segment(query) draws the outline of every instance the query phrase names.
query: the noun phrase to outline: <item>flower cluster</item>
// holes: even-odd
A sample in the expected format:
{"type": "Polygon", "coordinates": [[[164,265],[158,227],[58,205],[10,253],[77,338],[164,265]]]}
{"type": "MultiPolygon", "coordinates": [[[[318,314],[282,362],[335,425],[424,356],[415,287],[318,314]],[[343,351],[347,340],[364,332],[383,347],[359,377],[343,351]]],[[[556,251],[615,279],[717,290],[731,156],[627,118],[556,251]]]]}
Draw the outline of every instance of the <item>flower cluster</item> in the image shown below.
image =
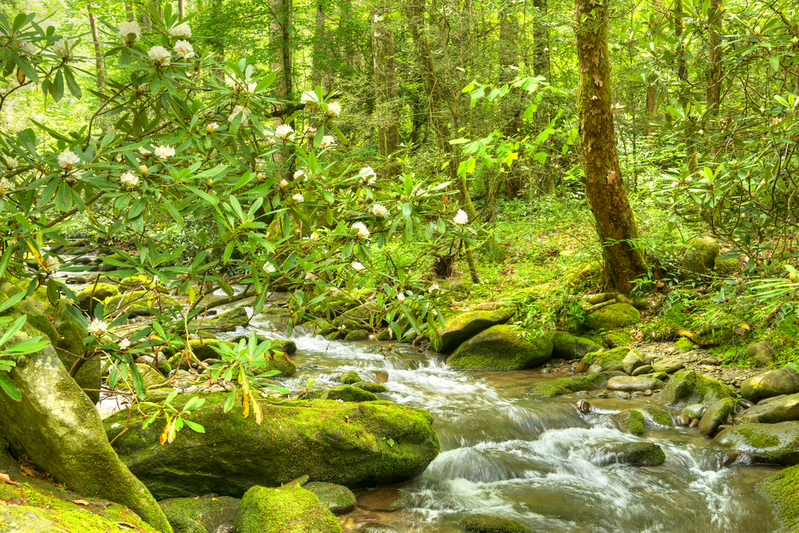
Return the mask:
{"type": "Polygon", "coordinates": [[[228,118],[228,122],[233,122],[233,121],[237,115],[241,114],[241,118],[240,123],[243,126],[247,126],[249,122],[249,118],[250,110],[242,105],[236,105],[228,118]]]}
{"type": "Polygon", "coordinates": [[[280,124],[275,128],[275,132],[274,137],[279,140],[286,141],[293,140],[294,136],[294,130],[290,125],[286,124],[280,124]]]}
{"type": "Polygon", "coordinates": [[[336,145],[334,137],[329,135],[324,135],[322,139],[319,146],[320,149],[324,149],[336,145]]]}
{"type": "Polygon", "coordinates": [[[148,57],[153,61],[155,65],[160,66],[169,66],[171,59],[171,53],[164,47],[159,45],[151,48],[148,52],[148,57]]]}
{"type": "Polygon", "coordinates": [[[215,122],[211,122],[213,123],[208,124],[206,129],[209,134],[212,133],[214,133],[218,128],[218,124],[215,122]]]}
{"type": "Polygon", "coordinates": [[[28,55],[33,55],[37,52],[36,48],[34,44],[30,42],[22,42],[17,45],[28,55]]]}
{"type": "Polygon", "coordinates": [[[139,24],[135,21],[125,21],[120,24],[119,29],[119,35],[124,39],[126,44],[132,44],[141,38],[141,28],[139,24]],[[133,36],[131,39],[131,35],[133,36]]]}
{"type": "Polygon", "coordinates": [[[306,91],[302,94],[300,102],[306,105],[313,105],[318,103],[318,97],[314,91],[306,91]]]}
{"type": "Polygon", "coordinates": [[[187,38],[191,37],[192,33],[190,28],[187,23],[183,23],[171,28],[169,32],[170,36],[182,38],[187,38]]]}
{"type": "Polygon", "coordinates": [[[126,338],[122,338],[118,343],[119,349],[125,351],[123,350],[127,350],[130,346],[130,340],[126,338]]]}
{"type": "Polygon", "coordinates": [[[54,43],[53,47],[53,51],[60,56],[65,59],[72,59],[72,50],[74,45],[74,41],[64,38],[62,38],[54,43]]]}
{"type": "Polygon", "coordinates": [[[1,180],[0,178],[0,196],[4,195],[13,189],[13,185],[6,178],[2,178],[1,180]]]}
{"type": "Polygon", "coordinates": [[[297,193],[293,195],[292,194],[292,199],[297,202],[300,203],[304,201],[304,197],[301,193],[297,193]]]}
{"type": "Polygon", "coordinates": [[[372,212],[375,216],[379,217],[384,218],[388,216],[388,209],[384,206],[381,204],[375,204],[372,208],[372,212]]]}
{"type": "Polygon", "coordinates": [[[364,182],[370,185],[374,184],[376,181],[376,175],[374,169],[368,166],[363,168],[358,172],[358,177],[364,180],[364,182]]]}
{"type": "Polygon", "coordinates": [[[6,156],[5,159],[8,170],[12,170],[13,169],[19,165],[19,162],[17,158],[9,156],[6,156]]]}
{"type": "Polygon", "coordinates": [[[97,319],[93,319],[89,324],[87,328],[88,332],[93,335],[97,337],[101,337],[108,332],[108,324],[105,322],[97,319]]]}
{"type": "Polygon", "coordinates": [[[184,60],[188,60],[194,58],[195,54],[192,45],[188,41],[182,40],[178,40],[174,46],[173,50],[178,57],[184,60]]]}
{"type": "Polygon", "coordinates": [[[296,171],[293,175],[293,179],[296,180],[301,180],[305,178],[307,173],[303,170],[301,169],[296,171]]]}
{"type": "Polygon", "coordinates": [[[356,261],[352,263],[352,266],[354,270],[359,271],[366,269],[365,268],[363,264],[357,261],[356,261]]]}
{"type": "Polygon", "coordinates": [[[336,101],[332,101],[327,104],[327,113],[329,117],[335,117],[341,114],[341,108],[340,104],[336,101]]]}
{"type": "Polygon", "coordinates": [[[122,174],[120,178],[120,181],[122,185],[129,189],[133,188],[138,184],[139,180],[137,176],[132,173],[128,171],[122,174]]]}
{"type": "Polygon", "coordinates": [[[80,162],[79,156],[73,152],[69,150],[65,150],[58,155],[58,163],[60,167],[66,170],[71,170],[74,166],[80,162]]]}
{"type": "Polygon", "coordinates": [[[463,210],[459,209],[456,214],[453,220],[453,224],[461,226],[468,223],[468,217],[467,213],[463,210]]]}
{"type": "Polygon", "coordinates": [[[351,227],[357,231],[357,237],[362,239],[366,239],[370,236],[370,232],[363,222],[355,222],[351,227]]]}
{"type": "Polygon", "coordinates": [[[166,145],[162,146],[159,146],[154,149],[155,156],[163,160],[165,160],[175,155],[175,150],[173,147],[166,145]]]}

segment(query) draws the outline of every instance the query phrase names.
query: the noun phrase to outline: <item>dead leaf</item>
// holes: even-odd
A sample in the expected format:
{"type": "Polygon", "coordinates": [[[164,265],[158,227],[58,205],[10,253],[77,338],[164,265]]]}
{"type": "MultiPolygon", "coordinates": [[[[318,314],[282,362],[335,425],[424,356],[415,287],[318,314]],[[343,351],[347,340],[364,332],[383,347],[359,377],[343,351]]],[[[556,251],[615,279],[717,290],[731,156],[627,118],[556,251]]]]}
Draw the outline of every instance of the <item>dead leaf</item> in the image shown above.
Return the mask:
{"type": "Polygon", "coordinates": [[[116,521],[115,523],[119,526],[126,527],[130,529],[134,529],[137,527],[136,526],[130,523],[122,521],[116,521]]]}
{"type": "Polygon", "coordinates": [[[74,500],[73,503],[79,505],[87,506],[91,505],[90,503],[84,500],[74,500]]]}
{"type": "Polygon", "coordinates": [[[18,483],[12,480],[11,479],[8,475],[4,473],[0,473],[0,480],[1,480],[9,484],[16,485],[18,485],[18,483]]]}
{"type": "Polygon", "coordinates": [[[34,470],[30,468],[25,465],[20,465],[20,469],[21,473],[27,476],[31,477],[35,477],[36,473],[35,470],[34,470]]]}

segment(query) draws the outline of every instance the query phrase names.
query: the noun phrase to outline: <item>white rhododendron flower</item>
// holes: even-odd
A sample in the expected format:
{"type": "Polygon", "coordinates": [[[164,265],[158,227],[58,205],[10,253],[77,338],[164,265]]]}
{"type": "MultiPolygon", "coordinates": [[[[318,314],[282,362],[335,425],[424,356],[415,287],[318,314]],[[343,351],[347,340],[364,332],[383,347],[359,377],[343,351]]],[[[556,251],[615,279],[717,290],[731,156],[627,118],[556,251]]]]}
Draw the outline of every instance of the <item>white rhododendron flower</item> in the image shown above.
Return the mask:
{"type": "Polygon", "coordinates": [[[252,83],[247,84],[246,89],[247,92],[254,93],[257,86],[257,84],[256,82],[252,82],[252,83]]]}
{"type": "Polygon", "coordinates": [[[314,91],[306,91],[302,93],[301,100],[301,104],[309,104],[314,105],[312,104],[318,103],[318,97],[314,91]]]}
{"type": "Polygon", "coordinates": [[[459,209],[455,216],[453,220],[453,223],[457,225],[464,225],[468,223],[468,217],[467,213],[463,210],[459,209]]]}
{"type": "Polygon", "coordinates": [[[286,179],[282,179],[279,184],[281,188],[283,188],[288,187],[289,183],[286,179]]]}
{"type": "Polygon", "coordinates": [[[19,164],[19,163],[18,159],[13,157],[8,156],[4,159],[6,159],[7,168],[10,170],[16,168],[19,164]]]}
{"type": "Polygon", "coordinates": [[[207,132],[210,133],[214,133],[218,128],[218,124],[215,122],[213,122],[207,125],[207,132]]]}
{"type": "Polygon", "coordinates": [[[319,145],[320,149],[324,149],[331,146],[335,146],[335,139],[334,137],[329,135],[324,135],[319,145]]]}
{"type": "Polygon", "coordinates": [[[304,201],[304,197],[301,193],[297,193],[293,195],[292,194],[292,199],[299,203],[304,201]]]}
{"type": "Polygon", "coordinates": [[[398,301],[403,302],[406,298],[405,294],[403,292],[399,292],[396,297],[398,301]]]}
{"type": "Polygon", "coordinates": [[[151,151],[147,148],[143,146],[141,147],[139,147],[138,150],[141,154],[145,156],[149,156],[152,155],[152,151],[151,151]]]}
{"type": "Polygon", "coordinates": [[[120,350],[127,350],[130,346],[130,340],[126,338],[122,338],[118,343],[120,350]]]}
{"type": "Polygon", "coordinates": [[[312,233],[309,238],[313,241],[317,241],[319,239],[319,235],[315,232],[312,232],[312,233]]]}
{"type": "Polygon", "coordinates": [[[119,35],[124,38],[127,44],[131,44],[134,43],[141,38],[141,28],[139,24],[135,21],[125,21],[120,24],[119,29],[119,35]],[[133,36],[132,40],[128,37],[132,34],[133,36]]]}
{"type": "Polygon", "coordinates": [[[364,270],[365,266],[361,263],[356,261],[352,263],[352,266],[354,270],[359,271],[364,270]]]}
{"type": "Polygon", "coordinates": [[[88,332],[96,337],[100,337],[108,332],[108,324],[105,322],[97,319],[93,319],[89,324],[87,328],[88,332]]]}
{"type": "Polygon", "coordinates": [[[66,38],[62,38],[54,43],[53,48],[53,52],[65,59],[70,59],[72,56],[72,49],[74,45],[74,42],[66,38]]]}
{"type": "Polygon", "coordinates": [[[173,50],[178,57],[185,60],[191,59],[195,57],[193,46],[188,41],[182,40],[178,40],[174,46],[173,50]]]}
{"type": "Polygon", "coordinates": [[[60,167],[66,170],[71,170],[74,166],[80,162],[80,158],[73,152],[69,150],[65,150],[58,155],[58,163],[60,167]]]}
{"type": "Polygon", "coordinates": [[[126,172],[121,175],[120,181],[124,187],[131,189],[135,187],[139,181],[139,178],[131,172],[126,172]]]}
{"type": "Polygon", "coordinates": [[[236,105],[228,117],[228,121],[232,123],[237,115],[241,114],[241,118],[240,122],[241,126],[247,126],[249,122],[249,118],[250,110],[242,105],[236,105]]]}
{"type": "Polygon", "coordinates": [[[268,273],[272,273],[276,272],[276,269],[273,264],[268,261],[264,263],[264,271],[268,273]]]}
{"type": "Polygon", "coordinates": [[[139,168],[140,172],[144,175],[147,175],[148,173],[148,168],[146,165],[142,164],[139,168]]]}
{"type": "Polygon", "coordinates": [[[148,52],[148,56],[156,65],[163,66],[170,66],[171,54],[165,47],[161,46],[153,46],[148,52]]]}
{"type": "Polygon", "coordinates": [[[381,204],[375,204],[372,208],[372,212],[375,216],[382,217],[387,217],[388,215],[388,211],[386,207],[385,207],[381,204]]]}
{"type": "Polygon", "coordinates": [[[275,138],[285,141],[288,140],[292,140],[294,137],[294,130],[290,125],[286,124],[279,124],[275,129],[275,138]]]}
{"type": "Polygon", "coordinates": [[[327,112],[328,116],[333,117],[340,115],[341,111],[341,105],[336,101],[332,101],[327,104],[327,112]]]}
{"type": "Polygon", "coordinates": [[[306,172],[303,170],[297,170],[293,175],[293,179],[296,180],[304,178],[306,176],[306,172]]]}
{"type": "Polygon", "coordinates": [[[12,190],[13,186],[7,179],[3,178],[1,179],[0,180],[0,196],[1,196],[12,190]]]}
{"type": "Polygon", "coordinates": [[[29,55],[33,55],[37,52],[36,48],[34,44],[30,42],[21,42],[23,43],[18,43],[18,45],[25,53],[29,55]]]}
{"type": "Polygon", "coordinates": [[[369,181],[376,177],[374,169],[370,166],[366,166],[361,169],[358,174],[358,177],[363,179],[368,182],[373,183],[369,181]]]}
{"type": "Polygon", "coordinates": [[[440,290],[440,286],[439,285],[434,283],[428,288],[428,292],[431,294],[435,292],[440,290]]]}
{"type": "Polygon", "coordinates": [[[165,160],[175,155],[175,150],[173,147],[166,145],[162,146],[159,146],[155,148],[154,152],[157,157],[163,160],[165,160]]]}
{"type": "Polygon", "coordinates": [[[170,29],[169,34],[174,37],[178,37],[187,38],[191,37],[192,33],[190,28],[187,23],[183,23],[170,29]]]}
{"type": "Polygon", "coordinates": [[[357,222],[352,225],[353,229],[357,230],[357,237],[360,238],[365,239],[369,237],[370,233],[368,229],[363,222],[357,222]]]}

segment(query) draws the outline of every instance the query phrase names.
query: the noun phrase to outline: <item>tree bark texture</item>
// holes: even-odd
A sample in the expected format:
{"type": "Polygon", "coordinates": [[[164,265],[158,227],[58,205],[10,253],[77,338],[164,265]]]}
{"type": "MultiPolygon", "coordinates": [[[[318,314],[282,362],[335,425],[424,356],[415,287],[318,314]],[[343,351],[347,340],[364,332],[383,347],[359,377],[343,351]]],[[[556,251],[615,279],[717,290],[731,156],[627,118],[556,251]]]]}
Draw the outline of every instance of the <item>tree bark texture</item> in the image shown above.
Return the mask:
{"type": "MultiPolygon", "coordinates": [[[[394,38],[390,18],[392,10],[389,3],[373,5],[371,12],[372,46],[376,103],[375,117],[377,122],[378,152],[382,159],[386,159],[397,149],[399,142],[398,118],[396,111],[397,89],[394,54],[394,38]]],[[[392,177],[398,170],[396,165],[388,164],[381,168],[382,178],[392,177]]]]}
{"type": "Polygon", "coordinates": [[[271,42],[275,60],[273,64],[273,69],[277,74],[275,86],[278,99],[291,100],[293,91],[292,82],[292,62],[290,40],[291,20],[292,0],[271,0],[272,17],[270,26],[271,42]]]}
{"type": "Polygon", "coordinates": [[[721,31],[721,21],[720,0],[711,0],[708,15],[709,46],[708,63],[707,110],[712,116],[718,118],[719,113],[721,89],[721,61],[722,61],[719,36],[721,31]]]}
{"type": "Polygon", "coordinates": [[[627,293],[633,289],[632,281],[648,271],[644,256],[637,246],[638,232],[633,213],[629,204],[619,165],[615,139],[610,86],[610,68],[607,42],[608,0],[575,0],[577,47],[580,73],[579,96],[579,125],[586,193],[596,224],[605,262],[605,280],[607,284],[620,291],[627,293]]]}
{"type": "Polygon", "coordinates": [[[88,10],[88,15],[95,53],[95,62],[97,74],[96,73],[97,88],[101,93],[105,87],[105,75],[104,58],[101,46],[96,19],[92,2],[88,2],[87,6],[88,10]]]}
{"type": "MultiPolygon", "coordinates": [[[[325,34],[326,16],[324,12],[323,0],[317,0],[313,50],[311,82],[313,90],[317,86],[322,84],[323,71],[327,70],[327,61],[324,60],[326,35],[325,34]]],[[[324,90],[330,90],[330,87],[323,87],[324,90]]]]}

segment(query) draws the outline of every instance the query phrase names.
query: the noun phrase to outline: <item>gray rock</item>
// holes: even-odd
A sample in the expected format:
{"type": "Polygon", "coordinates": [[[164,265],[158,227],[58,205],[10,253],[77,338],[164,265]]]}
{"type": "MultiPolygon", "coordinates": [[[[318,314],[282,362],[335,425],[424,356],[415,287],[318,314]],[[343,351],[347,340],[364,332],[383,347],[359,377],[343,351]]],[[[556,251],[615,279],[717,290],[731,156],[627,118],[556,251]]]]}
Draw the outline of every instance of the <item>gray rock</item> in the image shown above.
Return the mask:
{"type": "Polygon", "coordinates": [[[740,388],[741,395],[747,399],[756,402],[761,399],[784,394],[793,394],[799,392],[799,372],[790,367],[786,367],[766,372],[750,378],[743,381],[740,388]]]}
{"type": "Polygon", "coordinates": [[[777,399],[751,407],[740,414],[738,420],[739,423],[776,423],[786,421],[799,420],[799,394],[792,394],[794,395],[783,396],[777,399]]]}
{"type": "Polygon", "coordinates": [[[370,511],[391,512],[398,511],[406,508],[411,504],[412,497],[409,493],[398,489],[388,488],[380,488],[366,491],[357,497],[357,503],[360,508],[370,511]]]}
{"type": "Polygon", "coordinates": [[[736,425],[718,433],[711,444],[719,448],[743,451],[751,455],[757,462],[788,465],[799,464],[799,422],[789,421],[775,424],[764,424],[760,423],[736,425]]]}
{"type": "Polygon", "coordinates": [[[651,373],[653,369],[651,365],[644,365],[635,369],[631,374],[632,376],[636,376],[643,375],[651,373]]]}
{"type": "Polygon", "coordinates": [[[665,460],[665,454],[661,448],[656,444],[649,442],[625,442],[603,447],[593,454],[591,458],[591,462],[601,466],[620,463],[636,466],[654,466],[662,464],[665,460]]]}
{"type": "Polygon", "coordinates": [[[602,366],[597,364],[593,364],[587,369],[586,374],[594,374],[601,373],[602,371],[602,366]]]}
{"type": "Polygon", "coordinates": [[[701,418],[698,428],[701,434],[708,437],[713,436],[720,426],[728,416],[732,414],[734,410],[735,401],[731,398],[724,398],[712,404],[701,418]]]}
{"type": "Polygon", "coordinates": [[[707,410],[707,406],[703,404],[692,404],[683,408],[681,412],[687,415],[692,419],[701,419],[707,410]]]}
{"type": "Polygon", "coordinates": [[[757,363],[762,366],[767,366],[772,363],[776,352],[775,348],[767,341],[752,343],[747,346],[746,352],[748,357],[757,363]]]}
{"type": "Polygon", "coordinates": [[[312,492],[318,497],[320,502],[336,515],[344,514],[353,510],[356,504],[356,498],[352,492],[345,486],[321,482],[311,482],[305,484],[303,488],[312,492]]]}
{"type": "Polygon", "coordinates": [[[177,531],[183,531],[177,524],[184,521],[194,521],[205,531],[214,532],[221,528],[233,528],[241,500],[226,496],[207,495],[199,498],[177,498],[164,500],[159,503],[169,521],[177,531]]]}
{"type": "Polygon", "coordinates": [[[607,388],[611,390],[627,392],[636,391],[644,391],[648,389],[653,389],[660,388],[664,385],[658,380],[650,378],[637,376],[617,376],[608,380],[607,388]]]}
{"type": "Polygon", "coordinates": [[[637,350],[630,350],[621,363],[622,369],[626,374],[632,375],[635,370],[645,365],[644,364],[637,350]]]}
{"type": "Polygon", "coordinates": [[[514,313],[509,309],[498,309],[489,311],[470,311],[446,319],[445,329],[441,330],[437,328],[432,331],[430,338],[431,345],[436,351],[448,353],[456,349],[462,342],[493,326],[506,323],[514,313]]]}
{"type": "Polygon", "coordinates": [[[653,370],[656,372],[660,372],[673,373],[685,367],[683,361],[678,358],[665,358],[654,362],[652,365],[653,370]]]}

